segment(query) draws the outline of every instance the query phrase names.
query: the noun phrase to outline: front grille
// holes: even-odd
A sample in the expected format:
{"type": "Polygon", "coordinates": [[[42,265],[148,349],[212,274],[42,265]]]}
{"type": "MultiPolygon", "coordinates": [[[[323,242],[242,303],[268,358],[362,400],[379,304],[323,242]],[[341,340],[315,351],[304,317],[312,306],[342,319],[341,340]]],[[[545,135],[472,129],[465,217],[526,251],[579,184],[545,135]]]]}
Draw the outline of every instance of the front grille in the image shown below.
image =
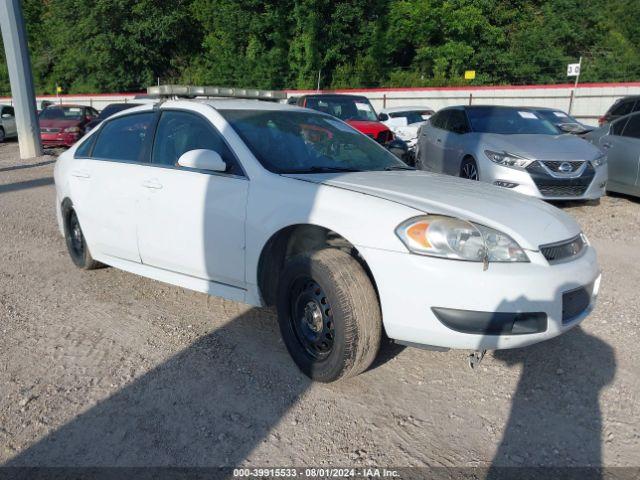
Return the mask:
{"type": "Polygon", "coordinates": [[[562,323],[565,324],[569,323],[588,308],[591,302],[591,297],[593,290],[593,284],[587,286],[581,287],[565,292],[562,297],[562,323]]]}
{"type": "Polygon", "coordinates": [[[62,130],[59,128],[41,128],[41,132],[46,133],[58,133],[62,130]]]}
{"type": "Polygon", "coordinates": [[[576,172],[585,162],[583,161],[541,161],[545,166],[555,173],[568,174],[576,172]],[[564,164],[571,166],[571,170],[564,171],[560,169],[560,166],[564,164]]]}
{"type": "MultiPolygon", "coordinates": [[[[582,166],[577,167],[576,172],[581,168],[583,169],[579,176],[571,178],[551,175],[548,171],[557,163],[557,167],[564,162],[557,162],[545,161],[545,166],[543,166],[541,161],[534,161],[526,168],[543,197],[556,197],[561,198],[580,197],[585,193],[595,176],[595,168],[588,162],[582,162],[582,166]],[[551,167],[545,167],[547,163],[552,163],[551,167]]],[[[574,164],[580,162],[565,162],[574,164]]]]}
{"type": "Polygon", "coordinates": [[[576,186],[566,185],[551,185],[537,184],[537,186],[543,196],[548,197],[575,197],[583,195],[587,189],[589,185],[580,185],[576,186]]]}
{"type": "Polygon", "coordinates": [[[566,241],[540,246],[540,250],[549,263],[555,263],[575,257],[581,254],[586,246],[586,244],[582,235],[579,235],[566,241]]]}

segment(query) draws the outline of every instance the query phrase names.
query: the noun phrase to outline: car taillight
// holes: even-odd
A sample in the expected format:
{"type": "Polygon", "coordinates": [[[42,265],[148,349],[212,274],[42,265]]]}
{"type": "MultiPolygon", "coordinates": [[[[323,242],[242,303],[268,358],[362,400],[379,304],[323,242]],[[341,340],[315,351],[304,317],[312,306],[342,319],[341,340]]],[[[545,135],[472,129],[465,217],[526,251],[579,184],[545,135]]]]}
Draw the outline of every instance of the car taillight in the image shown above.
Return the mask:
{"type": "Polygon", "coordinates": [[[606,118],[605,116],[601,116],[598,120],[599,126],[602,127],[606,122],[606,118]]]}

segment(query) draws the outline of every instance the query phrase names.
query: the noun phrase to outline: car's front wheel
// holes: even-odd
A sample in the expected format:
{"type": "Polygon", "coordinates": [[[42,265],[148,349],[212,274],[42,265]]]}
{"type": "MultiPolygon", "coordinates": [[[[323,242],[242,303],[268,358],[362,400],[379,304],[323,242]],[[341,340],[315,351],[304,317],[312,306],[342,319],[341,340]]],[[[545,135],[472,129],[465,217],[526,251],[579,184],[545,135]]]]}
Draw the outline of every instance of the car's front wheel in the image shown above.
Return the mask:
{"type": "Polygon", "coordinates": [[[73,262],[77,267],[88,270],[98,268],[101,264],[93,259],[90,253],[76,213],[71,207],[65,214],[64,228],[66,245],[70,256],[73,262]]]}
{"type": "Polygon", "coordinates": [[[479,176],[478,169],[476,162],[472,157],[466,157],[463,161],[461,165],[460,172],[460,177],[475,181],[479,180],[479,176]]]}
{"type": "Polygon", "coordinates": [[[298,255],[288,260],[279,280],[277,302],[279,325],[287,349],[301,371],[314,380],[324,382],[331,382],[343,377],[354,376],[366,370],[374,360],[380,346],[382,327],[380,308],[375,289],[360,263],[352,255],[337,249],[324,249],[298,255]]]}

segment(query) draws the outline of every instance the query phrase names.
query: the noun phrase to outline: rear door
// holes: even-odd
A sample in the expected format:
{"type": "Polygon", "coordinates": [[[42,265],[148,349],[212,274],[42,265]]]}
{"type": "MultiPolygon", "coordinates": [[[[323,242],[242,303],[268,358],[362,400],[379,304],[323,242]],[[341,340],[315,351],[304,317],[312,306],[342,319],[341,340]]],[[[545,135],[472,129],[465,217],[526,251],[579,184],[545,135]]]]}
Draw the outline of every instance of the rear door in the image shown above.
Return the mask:
{"type": "Polygon", "coordinates": [[[154,267],[239,288],[245,288],[245,221],[249,182],[232,151],[220,133],[203,114],[192,111],[167,109],[162,111],[156,131],[152,154],[152,166],[147,172],[141,190],[144,199],[138,226],[138,239],[142,262],[154,267]],[[182,154],[195,149],[205,149],[217,151],[228,166],[225,172],[213,172],[181,167],[177,163],[182,154]]]}
{"type": "Polygon", "coordinates": [[[612,190],[627,193],[632,193],[638,184],[638,178],[640,166],[640,113],[614,121],[611,127],[610,134],[602,137],[599,142],[602,149],[607,153],[608,161],[609,185],[612,190]]]}
{"type": "Polygon", "coordinates": [[[421,128],[420,147],[420,155],[423,166],[425,170],[438,173],[444,173],[444,161],[445,157],[444,146],[447,133],[446,128],[449,118],[451,110],[443,110],[431,117],[428,123],[421,128]]]}
{"type": "Polygon", "coordinates": [[[447,124],[447,131],[443,140],[443,150],[444,158],[442,167],[442,171],[447,174],[456,176],[460,174],[461,161],[465,152],[463,148],[464,137],[470,130],[466,115],[464,110],[455,109],[450,111],[450,115],[447,124]]]}
{"type": "Polygon", "coordinates": [[[76,156],[71,173],[70,187],[72,200],[94,258],[111,257],[140,263],[136,232],[138,211],[142,190],[141,186],[149,168],[146,154],[149,138],[155,115],[152,111],[148,111],[114,118],[105,122],[97,132],[91,148],[85,150],[85,144],[81,145],[76,156]]]}

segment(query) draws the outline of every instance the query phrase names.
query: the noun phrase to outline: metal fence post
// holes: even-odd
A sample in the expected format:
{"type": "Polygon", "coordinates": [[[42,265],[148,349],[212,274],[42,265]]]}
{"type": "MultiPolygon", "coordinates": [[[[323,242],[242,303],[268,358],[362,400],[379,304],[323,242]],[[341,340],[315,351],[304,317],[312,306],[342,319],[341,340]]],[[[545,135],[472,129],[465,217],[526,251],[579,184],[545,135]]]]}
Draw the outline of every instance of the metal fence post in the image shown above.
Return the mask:
{"type": "Polygon", "coordinates": [[[473,93],[470,93],[469,96],[469,105],[472,105],[473,95],[473,93]]]}
{"type": "Polygon", "coordinates": [[[41,156],[43,152],[40,137],[40,131],[36,111],[36,102],[25,27],[21,8],[20,0],[0,0],[0,27],[2,34],[12,94],[12,104],[15,100],[15,116],[21,160],[41,156]]]}

